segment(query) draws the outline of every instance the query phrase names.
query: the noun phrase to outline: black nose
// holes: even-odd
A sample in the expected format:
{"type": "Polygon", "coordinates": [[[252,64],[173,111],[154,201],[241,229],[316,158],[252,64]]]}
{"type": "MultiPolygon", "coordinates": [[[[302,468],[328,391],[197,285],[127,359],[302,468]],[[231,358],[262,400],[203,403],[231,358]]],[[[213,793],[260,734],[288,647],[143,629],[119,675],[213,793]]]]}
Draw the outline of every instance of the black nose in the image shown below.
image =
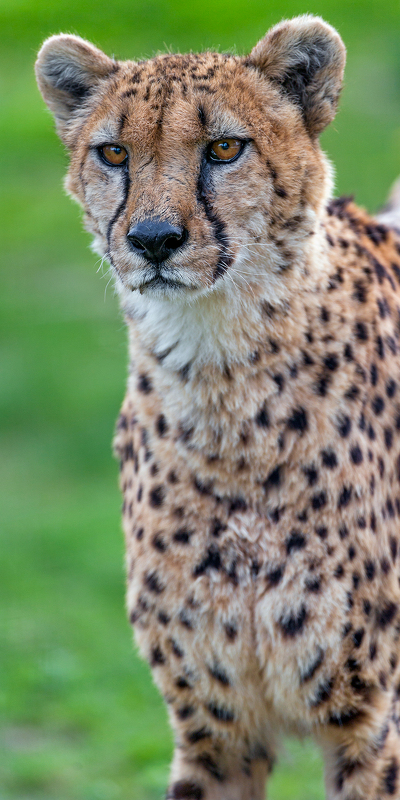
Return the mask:
{"type": "Polygon", "coordinates": [[[175,226],[157,217],[148,218],[138,223],[128,231],[127,237],[133,249],[153,262],[162,262],[187,241],[188,233],[185,228],[179,226],[175,226]]]}

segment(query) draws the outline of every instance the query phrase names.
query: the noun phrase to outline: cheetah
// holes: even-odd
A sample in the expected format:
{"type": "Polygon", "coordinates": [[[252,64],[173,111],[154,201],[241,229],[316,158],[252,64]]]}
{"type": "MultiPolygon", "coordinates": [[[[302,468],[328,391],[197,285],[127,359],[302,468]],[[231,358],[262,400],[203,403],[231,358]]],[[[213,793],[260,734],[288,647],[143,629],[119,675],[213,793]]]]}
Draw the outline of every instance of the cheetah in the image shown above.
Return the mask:
{"type": "Polygon", "coordinates": [[[399,564],[400,474],[400,235],[400,204],[395,201],[382,218],[372,218],[349,198],[332,198],[332,170],[317,137],[335,116],[343,77],[345,49],[339,34],[319,17],[305,15],[274,26],[246,57],[217,53],[159,55],[146,61],[115,61],[78,36],[58,35],[45,41],[36,64],[38,84],[71,157],[65,188],[82,206],[96,251],[111,264],[129,336],[129,383],[117,426],[115,449],[120,460],[127,573],[127,607],[139,646],[168,705],[176,745],[166,797],[170,800],[262,800],[282,733],[313,736],[325,759],[326,796],[331,800],[380,800],[400,797],[400,609],[399,564]]]}

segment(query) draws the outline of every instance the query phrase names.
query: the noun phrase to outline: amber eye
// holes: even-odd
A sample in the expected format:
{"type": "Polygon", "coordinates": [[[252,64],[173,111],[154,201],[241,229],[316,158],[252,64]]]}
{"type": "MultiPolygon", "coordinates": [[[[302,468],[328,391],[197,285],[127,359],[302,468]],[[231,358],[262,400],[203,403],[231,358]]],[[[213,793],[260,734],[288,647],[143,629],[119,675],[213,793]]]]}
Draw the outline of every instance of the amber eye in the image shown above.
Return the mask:
{"type": "Polygon", "coordinates": [[[213,142],[210,147],[209,156],[212,161],[225,162],[234,160],[240,153],[244,145],[242,140],[230,138],[226,138],[213,142]]]}
{"type": "Polygon", "coordinates": [[[102,157],[105,161],[107,163],[114,166],[119,166],[125,163],[127,159],[128,155],[126,150],[124,147],[117,145],[105,145],[101,147],[100,146],[99,151],[102,157]]]}

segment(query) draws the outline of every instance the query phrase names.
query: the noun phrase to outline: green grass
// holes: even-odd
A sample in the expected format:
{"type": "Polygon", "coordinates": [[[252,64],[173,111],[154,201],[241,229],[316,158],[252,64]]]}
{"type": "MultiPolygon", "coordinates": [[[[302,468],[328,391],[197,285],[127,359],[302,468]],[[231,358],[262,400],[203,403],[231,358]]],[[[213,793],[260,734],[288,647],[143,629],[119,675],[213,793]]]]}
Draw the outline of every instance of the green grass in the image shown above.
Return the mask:
{"type": "MultiPolygon", "coordinates": [[[[320,14],[339,28],[348,46],[349,58],[341,110],[322,142],[337,166],[337,191],[356,194],[357,200],[374,210],[384,201],[389,185],[400,171],[400,19],[397,0],[379,4],[374,0],[281,1],[233,0],[228,4],[151,0],[116,0],[111,4],[74,0],[64,3],[47,0],[3,0],[0,6],[1,179],[0,402],[1,447],[0,482],[0,596],[2,604],[0,682],[0,800],[161,800],[167,777],[172,744],[164,708],[147,669],[134,652],[124,610],[123,544],[120,530],[116,464],[112,461],[110,441],[126,378],[125,330],[111,289],[96,271],[96,259],[88,249],[89,237],[81,231],[79,211],[62,193],[62,180],[67,160],[34,83],[32,67],[36,50],[45,36],[61,30],[79,33],[119,57],[142,57],[167,48],[182,50],[215,47],[245,52],[279,18],[309,11],[320,14]]],[[[312,745],[290,742],[271,783],[271,800],[323,800],[321,762],[312,745]]]]}

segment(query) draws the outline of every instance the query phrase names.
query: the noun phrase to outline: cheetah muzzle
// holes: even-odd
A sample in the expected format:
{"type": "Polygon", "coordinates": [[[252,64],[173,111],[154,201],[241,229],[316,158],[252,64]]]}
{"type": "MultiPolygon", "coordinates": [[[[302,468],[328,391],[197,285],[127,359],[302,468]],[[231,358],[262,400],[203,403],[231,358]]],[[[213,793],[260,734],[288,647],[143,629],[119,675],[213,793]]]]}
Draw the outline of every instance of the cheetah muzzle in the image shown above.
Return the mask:
{"type": "Polygon", "coordinates": [[[117,62],[78,37],[61,34],[45,41],[36,65],[39,87],[72,158],[65,187],[81,204],[98,253],[110,263],[129,333],[130,368],[127,393],[118,422],[115,448],[121,463],[128,578],[127,605],[139,646],[169,707],[176,745],[167,797],[174,800],[262,800],[275,757],[279,731],[313,735],[326,759],[326,789],[329,800],[380,800],[400,797],[399,528],[400,506],[400,233],[399,190],[382,218],[372,219],[348,198],[332,199],[331,170],[317,138],[336,113],[346,53],[338,33],[318,17],[305,16],[277,24],[246,57],[208,52],[197,55],[161,55],[144,62],[117,62]]]}

